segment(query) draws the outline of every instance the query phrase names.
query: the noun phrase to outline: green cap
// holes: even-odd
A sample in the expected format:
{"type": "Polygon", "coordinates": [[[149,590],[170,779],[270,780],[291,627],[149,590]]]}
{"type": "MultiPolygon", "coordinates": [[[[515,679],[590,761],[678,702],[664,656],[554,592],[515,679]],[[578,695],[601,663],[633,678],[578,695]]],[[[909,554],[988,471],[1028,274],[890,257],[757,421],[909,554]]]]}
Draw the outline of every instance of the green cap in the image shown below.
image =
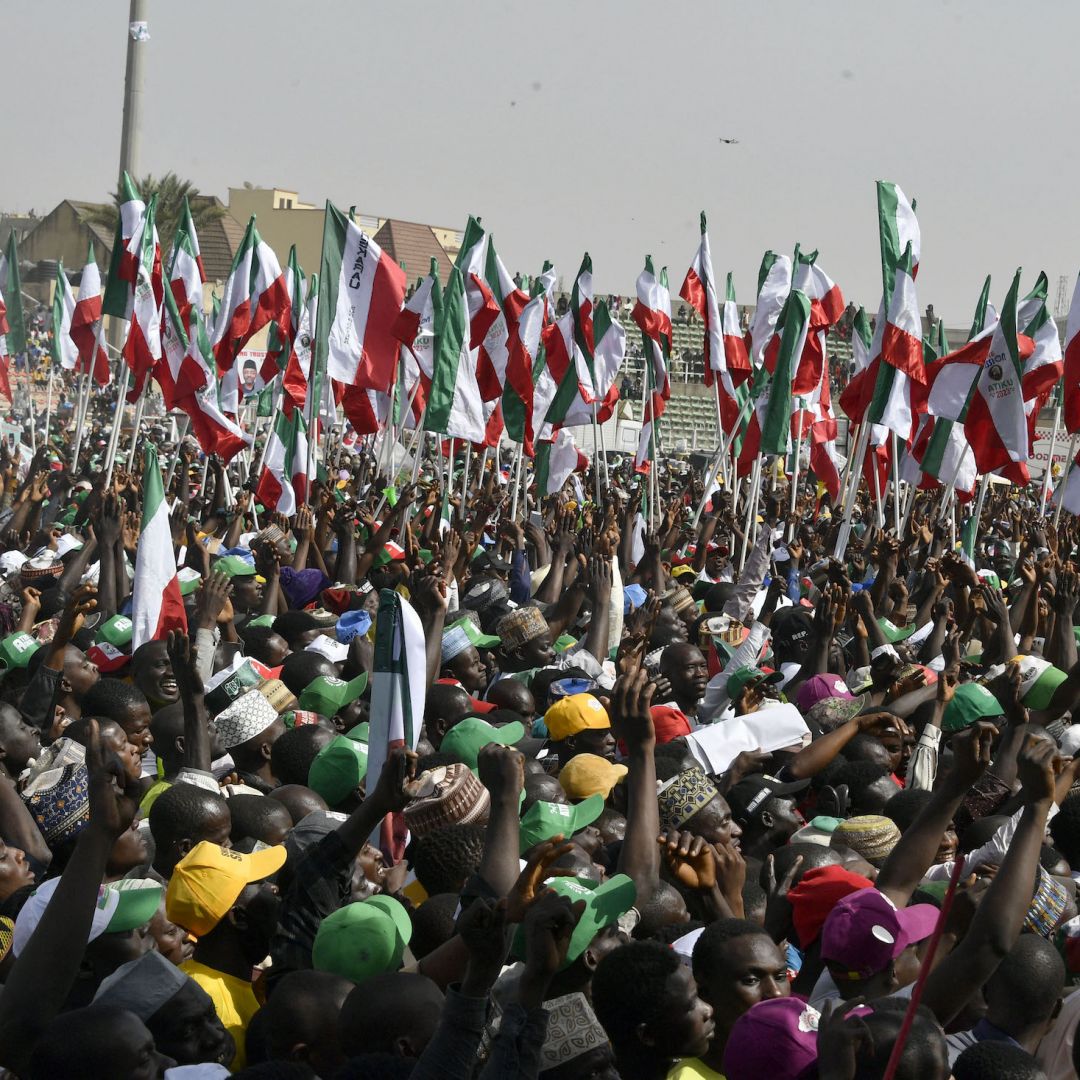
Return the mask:
{"type": "Polygon", "coordinates": [[[578,642],[571,634],[562,634],[553,644],[554,652],[561,653],[566,651],[578,642]]]}
{"type": "Polygon", "coordinates": [[[349,681],[327,676],[318,677],[305,688],[298,699],[298,708],[312,711],[329,718],[334,716],[343,708],[360,697],[366,688],[368,681],[368,673],[364,671],[355,678],[349,681]]]}
{"type": "Polygon", "coordinates": [[[522,854],[532,847],[557,835],[569,837],[593,823],[603,812],[605,803],[603,795],[595,794],[576,804],[562,804],[539,801],[532,805],[520,821],[519,849],[522,854]]]}
{"type": "Polygon", "coordinates": [[[478,764],[478,754],[483,747],[491,743],[503,745],[511,745],[524,738],[525,730],[523,724],[515,721],[498,728],[477,717],[466,717],[450,729],[443,738],[440,747],[440,752],[454,755],[475,771],[478,764]]]}
{"type": "Polygon", "coordinates": [[[180,591],[182,596],[187,596],[197,591],[201,583],[202,578],[200,573],[192,568],[188,567],[182,567],[177,572],[177,576],[180,586],[180,591]]]}
{"type": "Polygon", "coordinates": [[[323,748],[313,760],[309,770],[307,785],[323,797],[332,808],[358,787],[364,779],[367,772],[368,752],[367,745],[363,742],[340,734],[323,748]]]}
{"type": "Polygon", "coordinates": [[[412,934],[412,925],[404,906],[391,896],[378,895],[340,908],[321,921],[312,949],[312,963],[315,970],[337,974],[358,984],[372,976],[397,970],[412,934]]]}
{"type": "Polygon", "coordinates": [[[729,676],[726,686],[726,692],[729,699],[734,702],[748,685],[758,681],[770,684],[779,683],[783,677],[781,673],[775,671],[770,673],[764,672],[755,667],[744,666],[737,669],[729,676]]]}
{"type": "Polygon", "coordinates": [[[128,931],[144,925],[153,918],[158,909],[165,891],[161,885],[148,879],[123,879],[103,886],[118,893],[118,903],[109,921],[106,932],[111,933],[128,931]]]}
{"type": "Polygon", "coordinates": [[[244,576],[256,576],[256,569],[252,564],[239,556],[233,555],[228,555],[220,558],[213,564],[213,569],[226,575],[231,579],[244,576]]]}
{"type": "Polygon", "coordinates": [[[267,614],[258,616],[249,620],[246,625],[250,627],[272,627],[275,620],[275,616],[267,614]]]}
{"type": "Polygon", "coordinates": [[[942,719],[942,728],[945,733],[954,733],[964,729],[982,718],[993,718],[1003,715],[1003,709],[998,700],[992,693],[979,683],[969,682],[957,685],[953,698],[945,708],[942,719]]]}
{"type": "MultiPolygon", "coordinates": [[[[598,885],[585,879],[570,877],[556,877],[544,883],[572,902],[585,901],[585,908],[572,934],[567,955],[562,965],[563,970],[581,956],[599,932],[612,925],[633,906],[636,899],[636,889],[631,878],[624,874],[618,874],[598,885]]],[[[525,954],[525,941],[523,929],[519,927],[514,939],[512,952],[521,959],[525,954]]]]}
{"type": "Polygon", "coordinates": [[[895,643],[906,640],[909,637],[916,631],[917,627],[913,624],[903,627],[899,627],[889,619],[880,617],[877,621],[879,627],[886,640],[890,643],[895,643]]]}
{"type": "Polygon", "coordinates": [[[28,664],[31,657],[41,648],[41,644],[27,632],[18,632],[5,637],[0,643],[0,663],[5,668],[25,668],[28,664]]]}
{"type": "Polygon", "coordinates": [[[119,649],[123,649],[131,643],[133,632],[133,625],[130,618],[122,615],[114,615],[99,627],[95,636],[95,641],[99,642],[103,641],[119,649]]]}
{"type": "Polygon", "coordinates": [[[472,647],[490,649],[500,644],[502,640],[497,636],[483,633],[470,618],[466,617],[458,620],[446,627],[447,631],[460,627],[464,632],[472,647]]]}

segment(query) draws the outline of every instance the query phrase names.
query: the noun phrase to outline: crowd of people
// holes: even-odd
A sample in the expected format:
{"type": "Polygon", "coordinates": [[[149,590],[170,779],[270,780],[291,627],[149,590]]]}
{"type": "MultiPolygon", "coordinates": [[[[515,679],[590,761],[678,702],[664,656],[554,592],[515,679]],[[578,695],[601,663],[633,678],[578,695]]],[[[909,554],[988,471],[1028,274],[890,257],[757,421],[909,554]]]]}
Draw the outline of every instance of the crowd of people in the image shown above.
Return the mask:
{"type": "Polygon", "coordinates": [[[660,461],[652,497],[628,460],[573,475],[557,496],[516,498],[505,489],[512,451],[422,462],[417,483],[392,486],[363,444],[344,452],[291,519],[268,511],[218,462],[156,433],[186,620],[132,649],[132,584],[143,508],[142,464],[106,471],[93,446],[72,466],[67,435],[28,458],[0,444],[0,1066],[24,1080],[264,1077],[600,1080],[946,1080],[1074,1077],[1080,970],[1080,756],[1078,629],[1080,525],[1068,515],[1056,528],[1024,490],[1002,486],[985,499],[974,545],[963,546],[936,493],[919,493],[900,533],[879,529],[870,499],[858,495],[850,543],[833,558],[841,515],[805,476],[794,494],[774,475],[753,512],[684,462],[660,461]],[[395,591],[416,611],[425,635],[425,691],[412,745],[374,746],[373,683],[393,665],[378,623],[395,591]]]}

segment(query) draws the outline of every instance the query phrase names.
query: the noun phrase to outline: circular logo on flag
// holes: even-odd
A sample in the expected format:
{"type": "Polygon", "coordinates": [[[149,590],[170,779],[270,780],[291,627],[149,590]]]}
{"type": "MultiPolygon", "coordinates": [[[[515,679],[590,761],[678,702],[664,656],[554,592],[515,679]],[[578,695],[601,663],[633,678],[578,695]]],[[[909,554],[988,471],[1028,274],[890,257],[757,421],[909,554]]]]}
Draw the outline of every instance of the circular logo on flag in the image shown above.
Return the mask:
{"type": "Polygon", "coordinates": [[[994,363],[989,370],[989,376],[992,381],[1000,381],[1003,375],[1003,370],[1000,364],[994,363]]]}

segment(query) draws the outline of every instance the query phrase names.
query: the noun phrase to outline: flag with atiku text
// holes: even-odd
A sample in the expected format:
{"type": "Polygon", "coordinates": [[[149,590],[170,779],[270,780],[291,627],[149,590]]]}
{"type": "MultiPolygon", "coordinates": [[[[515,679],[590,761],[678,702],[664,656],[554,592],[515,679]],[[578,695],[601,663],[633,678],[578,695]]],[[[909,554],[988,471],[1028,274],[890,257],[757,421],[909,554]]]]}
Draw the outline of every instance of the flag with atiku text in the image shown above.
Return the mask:
{"type": "Polygon", "coordinates": [[[135,565],[132,600],[132,652],[148,641],[162,639],[172,630],[187,631],[187,621],[177,573],[170,523],[156,448],[151,441],[146,448],[146,462],[142,486],[143,512],[135,565]]]}
{"type": "Polygon", "coordinates": [[[476,350],[470,348],[468,315],[464,278],[461,270],[456,265],[452,270],[443,294],[435,340],[432,382],[426,419],[427,430],[454,438],[463,438],[471,442],[483,442],[485,435],[485,417],[475,364],[476,350]]]}
{"type": "Polygon", "coordinates": [[[78,297],[72,317],[70,333],[78,351],[77,371],[90,374],[99,385],[107,385],[110,379],[108,359],[104,343],[100,273],[94,257],[93,245],[90,241],[87,258],[81,274],[78,297]]]}
{"type": "Polygon", "coordinates": [[[792,287],[785,308],[781,339],[764,414],[761,418],[760,452],[764,454],[786,454],[789,445],[792,409],[792,387],[795,371],[806,341],[811,315],[811,301],[799,290],[792,287]]]}
{"type": "Polygon", "coordinates": [[[78,361],[78,349],[71,336],[72,319],[75,311],[75,299],[63,268],[62,259],[58,264],[52,308],[52,326],[53,336],[51,344],[52,359],[57,366],[70,371],[76,368],[78,361]]]}
{"type": "Polygon", "coordinates": [[[1031,338],[1018,336],[1016,319],[1020,273],[1018,269],[998,320],[965,346],[932,365],[928,411],[935,415],[963,421],[967,438],[974,452],[978,471],[983,474],[999,470],[1006,478],[1024,485],[1028,480],[1029,437],[1022,390],[1023,364],[1035,350],[1031,338]]]}
{"type": "Polygon", "coordinates": [[[133,403],[142,392],[147,378],[161,358],[161,335],[160,314],[164,290],[160,246],[155,222],[157,198],[154,194],[147,205],[140,227],[130,240],[128,252],[134,267],[134,284],[126,314],[129,321],[128,335],[122,350],[123,357],[133,375],[133,386],[127,398],[133,403]]]}
{"type": "Polygon", "coordinates": [[[181,324],[187,326],[192,308],[203,311],[203,286],[207,280],[202,261],[199,243],[188,200],[185,196],[169,262],[168,277],[169,287],[176,301],[181,324]]]}
{"type": "MultiPolygon", "coordinates": [[[[371,686],[370,725],[368,743],[368,776],[374,778],[379,776],[391,750],[402,747],[412,752],[417,746],[425,710],[427,684],[426,637],[423,625],[414,608],[397,591],[385,589],[380,592],[376,621],[371,686]]],[[[394,813],[383,820],[378,839],[383,848],[397,860],[403,855],[407,832],[403,815],[394,813]]]]}
{"type": "Polygon", "coordinates": [[[499,305],[487,280],[487,270],[489,238],[478,219],[470,215],[455,266],[461,271],[466,305],[468,332],[467,342],[470,350],[477,351],[481,348],[490,328],[499,316],[499,305]]]}
{"type": "Polygon", "coordinates": [[[223,374],[233,368],[238,355],[248,341],[267,324],[275,323],[282,337],[286,337],[291,316],[286,282],[275,254],[260,237],[252,214],[241,243],[235,254],[223,292],[220,311],[215,324],[211,342],[219,374],[223,374]]]}
{"type": "Polygon", "coordinates": [[[1070,434],[1080,433],[1080,275],[1078,275],[1067,319],[1063,371],[1063,410],[1062,414],[1066,431],[1070,434]]]}
{"type": "Polygon", "coordinates": [[[327,201],[326,208],[320,277],[321,291],[316,334],[315,366],[318,373],[346,385],[358,385],[388,393],[395,379],[398,343],[392,332],[405,296],[406,278],[404,271],[353,221],[327,201]]]}
{"type": "Polygon", "coordinates": [[[749,332],[749,346],[752,365],[756,368],[764,365],[765,351],[772,338],[780,315],[792,284],[792,262],[789,256],[766,251],[759,269],[757,301],[749,332]]]}
{"type": "Polygon", "coordinates": [[[129,299],[137,278],[137,255],[133,256],[131,247],[133,239],[141,232],[146,206],[129,175],[124,171],[120,186],[120,203],[103,302],[103,313],[125,319],[129,318],[129,299]]]}
{"type": "Polygon", "coordinates": [[[679,295],[696,310],[704,323],[704,379],[706,385],[712,385],[716,372],[722,370],[724,365],[723,332],[705,215],[702,210],[700,217],[700,227],[701,235],[698,250],[682,284],[679,295]]]}
{"type": "Polygon", "coordinates": [[[536,483],[541,496],[557,494],[573,472],[588,469],[589,459],[577,449],[569,429],[563,428],[556,432],[553,440],[538,442],[536,449],[536,483]]]}
{"type": "Polygon", "coordinates": [[[305,283],[302,279],[294,285],[298,291],[294,309],[298,314],[298,320],[289,350],[289,354],[282,380],[282,408],[289,416],[294,408],[304,409],[307,401],[314,344],[314,333],[317,320],[319,281],[318,274],[313,274],[307,282],[307,296],[303,297],[303,290],[305,283]]]}
{"type": "Polygon", "coordinates": [[[306,461],[302,463],[297,458],[306,458],[307,436],[299,437],[304,422],[299,410],[294,410],[291,418],[285,416],[284,412],[278,414],[268,440],[256,491],[257,499],[267,508],[289,516],[295,514],[302,499],[294,489],[294,476],[306,473],[306,461]]]}

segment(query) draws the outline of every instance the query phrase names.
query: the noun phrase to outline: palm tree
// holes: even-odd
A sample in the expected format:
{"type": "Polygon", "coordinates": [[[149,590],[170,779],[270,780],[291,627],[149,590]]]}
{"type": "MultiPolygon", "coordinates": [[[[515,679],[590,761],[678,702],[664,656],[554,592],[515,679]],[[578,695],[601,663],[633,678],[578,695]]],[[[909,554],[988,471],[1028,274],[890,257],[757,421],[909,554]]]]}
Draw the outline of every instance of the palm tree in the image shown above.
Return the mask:
{"type": "MultiPolygon", "coordinates": [[[[170,249],[180,219],[185,197],[189,201],[192,217],[197,231],[220,220],[227,212],[224,207],[201,197],[198,190],[191,182],[180,178],[171,171],[160,177],[148,175],[137,181],[135,186],[146,201],[154,194],[158,196],[156,222],[163,252],[170,249]]],[[[111,202],[93,208],[85,214],[87,220],[114,233],[118,219],[118,208],[123,199],[119,188],[111,195],[111,202]]]]}

